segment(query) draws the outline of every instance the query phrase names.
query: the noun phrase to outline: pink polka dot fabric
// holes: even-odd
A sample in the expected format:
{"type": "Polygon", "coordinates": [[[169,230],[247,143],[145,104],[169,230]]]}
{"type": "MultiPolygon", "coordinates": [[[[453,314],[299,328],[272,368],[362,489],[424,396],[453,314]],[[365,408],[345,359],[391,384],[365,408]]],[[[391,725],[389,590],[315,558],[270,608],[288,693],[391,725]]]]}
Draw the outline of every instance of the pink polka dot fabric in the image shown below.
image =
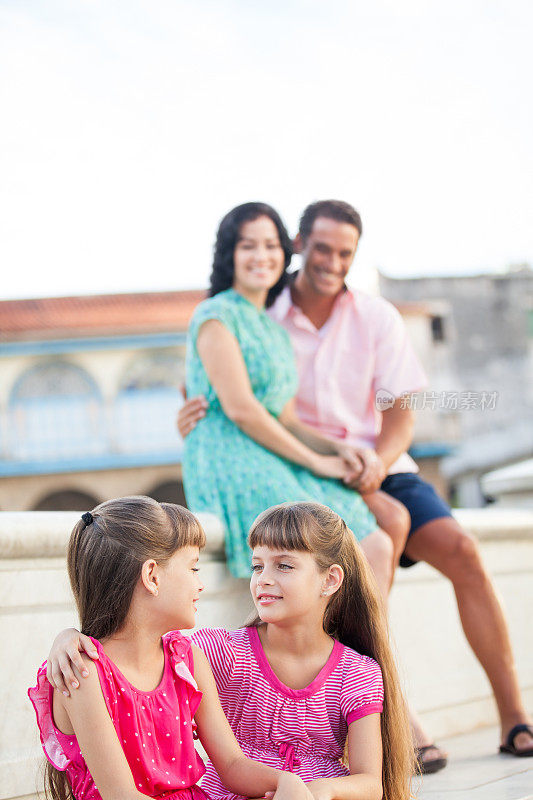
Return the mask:
{"type": "MultiPolygon", "coordinates": [[[[161,682],[154,691],[142,692],[129,683],[116,666],[106,655],[98,641],[93,640],[99,654],[96,664],[105,702],[125,754],[138,790],[145,795],[176,800],[206,800],[206,793],[196,784],[206,770],[194,747],[194,714],[202,697],[193,676],[193,660],[190,640],[179,632],[170,632],[163,637],[165,664],[161,682]]],[[[46,678],[46,661],[38,672],[36,686],[27,691],[35,710],[43,749],[46,757],[57,769],[66,771],[76,800],[102,800],[89,771],[75,737],[64,734],[55,727],[52,712],[53,689],[46,678]]]]}

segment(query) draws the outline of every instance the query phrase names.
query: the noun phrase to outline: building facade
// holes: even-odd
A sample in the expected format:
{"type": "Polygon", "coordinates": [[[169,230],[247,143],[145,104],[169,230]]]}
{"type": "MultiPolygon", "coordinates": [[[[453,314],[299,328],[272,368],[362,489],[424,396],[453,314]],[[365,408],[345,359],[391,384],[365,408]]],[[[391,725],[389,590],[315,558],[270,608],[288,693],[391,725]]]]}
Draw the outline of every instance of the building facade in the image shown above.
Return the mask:
{"type": "MultiPolygon", "coordinates": [[[[108,498],[129,494],[147,494],[161,500],[184,502],[181,474],[182,444],[176,426],[176,415],[182,401],[180,387],[184,381],[186,329],[194,308],[206,294],[200,291],[168,292],[8,301],[0,302],[0,510],[85,510],[108,498]]],[[[442,302],[400,302],[398,306],[415,347],[429,375],[432,388],[449,385],[449,346],[435,337],[432,320],[447,310],[442,302]]],[[[453,413],[436,414],[426,407],[418,411],[413,452],[425,477],[435,483],[444,496],[448,493],[438,465],[456,440],[457,420],[453,413]]]]}
{"type": "Polygon", "coordinates": [[[180,467],[182,444],[176,428],[176,415],[182,400],[180,387],[183,382],[186,329],[193,309],[206,293],[197,291],[0,302],[0,351],[2,379],[0,386],[0,510],[84,510],[112,497],[127,494],[149,494],[159,499],[183,502],[180,467]]]}
{"type": "Polygon", "coordinates": [[[441,474],[450,486],[458,506],[482,506],[487,498],[482,485],[482,476],[491,470],[531,457],[533,453],[533,270],[525,265],[500,274],[484,274],[469,276],[395,279],[379,276],[382,295],[396,304],[424,302],[434,307],[431,322],[435,353],[446,352],[447,367],[442,374],[432,358],[423,360],[429,370],[431,387],[437,390],[435,422],[454,419],[454,451],[441,465],[441,474]],[[439,396],[444,401],[439,408],[439,396]]]}

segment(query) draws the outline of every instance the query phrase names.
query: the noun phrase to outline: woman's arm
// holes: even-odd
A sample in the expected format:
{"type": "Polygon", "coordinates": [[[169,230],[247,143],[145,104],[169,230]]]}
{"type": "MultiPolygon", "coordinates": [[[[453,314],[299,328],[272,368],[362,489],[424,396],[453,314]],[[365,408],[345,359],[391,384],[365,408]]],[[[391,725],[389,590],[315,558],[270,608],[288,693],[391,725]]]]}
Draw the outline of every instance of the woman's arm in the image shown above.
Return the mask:
{"type": "Polygon", "coordinates": [[[354,472],[361,472],[364,464],[357,454],[357,448],[347,444],[341,440],[337,440],[324,435],[302,421],[296,414],[294,397],[285,406],[279,419],[287,429],[302,442],[315,451],[327,455],[336,455],[342,457],[347,463],[353,476],[354,472]]]}
{"type": "Polygon", "coordinates": [[[306,784],[316,800],[381,800],[383,792],[382,783],[382,748],[380,724],[380,714],[371,714],[351,723],[348,730],[348,751],[350,775],[336,778],[314,780],[306,784]]]}
{"type": "Polygon", "coordinates": [[[89,658],[84,658],[84,666],[89,674],[82,683],[78,672],[77,677],[81,684],[78,691],[72,693],[68,698],[54,691],[54,713],[56,720],[67,718],[77,739],[84,759],[103,800],[146,800],[146,796],[135,785],[134,780],[105,703],[100,684],[96,667],[89,658]]]}
{"type": "Polygon", "coordinates": [[[318,453],[325,455],[338,455],[337,442],[319,433],[313,428],[300,420],[295,411],[295,402],[292,398],[285,406],[279,418],[279,420],[286,429],[308,447],[318,453]]]}
{"type": "Polygon", "coordinates": [[[197,341],[197,350],[210,382],[219,398],[224,413],[245,433],[261,445],[277,454],[318,474],[330,477],[343,478],[348,471],[342,459],[334,456],[321,455],[302,443],[268,412],[253,394],[244,360],[237,340],[223,324],[217,320],[208,320],[201,326],[197,341]]]}
{"type": "Polygon", "coordinates": [[[280,771],[245,757],[232,731],[221,707],[212,671],[205,655],[197,646],[193,644],[194,675],[203,696],[195,716],[200,740],[223,784],[234,793],[250,797],[263,797],[265,793],[275,791],[274,797],[279,800],[310,800],[310,795],[301,779],[290,773],[280,771]]]}

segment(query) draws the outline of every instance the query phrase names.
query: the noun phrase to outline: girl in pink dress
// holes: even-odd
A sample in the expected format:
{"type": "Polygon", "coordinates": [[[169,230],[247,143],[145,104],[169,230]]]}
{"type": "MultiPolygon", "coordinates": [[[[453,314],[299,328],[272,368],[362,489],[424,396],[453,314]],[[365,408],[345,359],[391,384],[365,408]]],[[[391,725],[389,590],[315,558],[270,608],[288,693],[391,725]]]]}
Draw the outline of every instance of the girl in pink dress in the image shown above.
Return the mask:
{"type": "MultiPolygon", "coordinates": [[[[388,641],[385,617],[372,574],[352,535],[341,518],[325,506],[308,502],[277,505],[258,516],[248,538],[253,551],[251,591],[259,615],[249,626],[235,631],[203,629],[193,635],[193,640],[204,650],[213,670],[224,712],[245,754],[270,766],[293,771],[305,781],[315,800],[349,799],[354,800],[409,800],[411,775],[415,764],[412,739],[388,641]]],[[[54,645],[50,659],[58,666],[68,656],[76,664],[79,649],[87,649],[87,640],[67,630],[54,645]]],[[[201,786],[216,800],[241,800],[241,793],[226,788],[216,764],[210,761],[201,786]]],[[[65,678],[71,681],[70,665],[65,664],[65,678]]],[[[58,668],[57,683],[65,686],[58,668]]]]}
{"type": "Polygon", "coordinates": [[[84,514],[72,532],[68,549],[68,571],[83,630],[89,637],[94,660],[85,659],[76,676],[80,691],[70,693],[55,691],[46,677],[46,663],[39,669],[36,687],[29,689],[47,762],[47,782],[53,800],[101,800],[139,800],[147,796],[178,800],[207,800],[206,792],[196,784],[206,771],[192,741],[197,735],[225,784],[239,796],[258,796],[268,792],[286,800],[311,797],[301,779],[246,758],[238,746],[220,706],[212,673],[204,654],[176,629],[194,627],[195,604],[203,587],[196,574],[199,551],[206,539],[197,519],[184,508],[143,497],[132,497],[106,502],[84,514]]]}

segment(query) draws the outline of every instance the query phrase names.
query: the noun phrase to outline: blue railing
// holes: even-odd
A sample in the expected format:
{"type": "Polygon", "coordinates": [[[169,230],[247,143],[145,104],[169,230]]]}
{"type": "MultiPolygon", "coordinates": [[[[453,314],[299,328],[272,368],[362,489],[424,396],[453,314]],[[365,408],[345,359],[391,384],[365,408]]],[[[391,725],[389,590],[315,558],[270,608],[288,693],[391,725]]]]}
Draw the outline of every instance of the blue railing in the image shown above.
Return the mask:
{"type": "Polygon", "coordinates": [[[9,408],[2,438],[2,457],[0,461],[0,475],[54,471],[73,464],[117,463],[123,461],[125,466],[132,462],[152,463],[155,456],[158,462],[180,461],[182,443],[176,428],[177,411],[182,401],[178,391],[170,386],[121,392],[109,407],[101,399],[88,396],[55,396],[20,400],[9,408]]]}

